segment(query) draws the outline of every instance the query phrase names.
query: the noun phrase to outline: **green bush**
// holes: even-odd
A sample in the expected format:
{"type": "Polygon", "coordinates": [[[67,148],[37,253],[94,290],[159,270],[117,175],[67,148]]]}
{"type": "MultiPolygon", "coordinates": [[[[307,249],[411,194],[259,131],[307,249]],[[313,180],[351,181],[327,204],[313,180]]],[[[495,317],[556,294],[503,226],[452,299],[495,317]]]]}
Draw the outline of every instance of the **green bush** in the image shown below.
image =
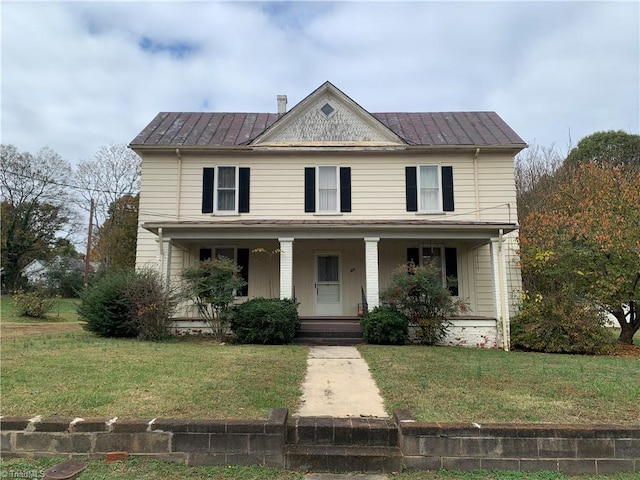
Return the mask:
{"type": "Polygon", "coordinates": [[[448,317],[462,311],[467,311],[467,305],[462,301],[453,299],[449,290],[443,283],[442,273],[439,265],[432,263],[420,266],[410,263],[399,267],[394,271],[388,284],[381,294],[381,298],[384,304],[394,307],[408,318],[410,328],[415,334],[415,339],[418,343],[426,345],[435,345],[445,338],[451,326],[448,317]]]}
{"type": "Polygon", "coordinates": [[[236,342],[246,344],[284,344],[292,342],[300,326],[296,303],[289,299],[275,299],[255,298],[234,307],[230,327],[234,334],[236,342]]]}
{"type": "Polygon", "coordinates": [[[41,319],[45,318],[47,313],[51,311],[56,305],[58,299],[49,295],[47,295],[45,291],[37,289],[33,291],[27,292],[20,290],[13,293],[12,297],[14,301],[14,308],[16,316],[24,316],[41,319]]]}
{"type": "Polygon", "coordinates": [[[130,271],[110,272],[99,278],[86,290],[80,296],[80,302],[77,311],[84,323],[83,328],[102,337],[137,337],[139,330],[138,326],[131,317],[132,306],[126,294],[128,286],[134,273],[130,271]]]}
{"type": "Polygon", "coordinates": [[[613,338],[604,325],[605,320],[603,313],[580,302],[558,295],[549,295],[544,297],[540,295],[526,296],[518,314],[511,322],[511,343],[513,348],[525,350],[552,353],[595,354],[605,354],[611,350],[613,343],[613,338]]]}
{"type": "Polygon", "coordinates": [[[372,344],[395,345],[402,345],[406,343],[408,338],[408,330],[409,322],[406,316],[393,307],[387,306],[381,306],[373,309],[365,314],[361,321],[364,341],[372,344]]]}
{"type": "Polygon", "coordinates": [[[168,326],[177,303],[175,295],[165,289],[158,273],[151,270],[135,271],[134,270],[109,272],[101,276],[80,296],[79,315],[84,322],[83,328],[103,337],[135,337],[145,340],[158,340],[168,336],[168,326]]]}

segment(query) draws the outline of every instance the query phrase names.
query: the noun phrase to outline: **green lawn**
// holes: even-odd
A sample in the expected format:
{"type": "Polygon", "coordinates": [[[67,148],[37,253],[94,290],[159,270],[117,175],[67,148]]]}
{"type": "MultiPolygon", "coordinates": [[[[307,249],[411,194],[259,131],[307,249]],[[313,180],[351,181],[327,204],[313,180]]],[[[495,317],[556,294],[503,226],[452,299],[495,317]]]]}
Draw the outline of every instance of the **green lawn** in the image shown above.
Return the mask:
{"type": "Polygon", "coordinates": [[[420,421],[441,422],[546,422],[579,424],[594,423],[637,424],[640,417],[640,359],[631,357],[606,357],[557,355],[446,347],[403,346],[399,347],[365,345],[360,347],[385,400],[386,408],[390,412],[397,408],[408,408],[420,421]]]}
{"type": "Polygon", "coordinates": [[[15,314],[14,307],[14,303],[10,295],[2,295],[0,298],[0,318],[3,322],[7,321],[12,322],[56,321],[69,322],[78,321],[78,316],[76,312],[76,307],[79,301],[78,299],[70,298],[62,298],[57,301],[54,309],[46,315],[46,319],[35,319],[27,317],[20,317],[15,314]]]}
{"type": "Polygon", "coordinates": [[[176,341],[153,343],[132,340],[99,338],[78,328],[74,332],[19,337],[2,341],[1,362],[2,415],[34,415],[147,417],[266,418],[273,407],[295,408],[306,367],[306,348],[302,346],[248,346],[176,341]]]}
{"type": "MultiPolygon", "coordinates": [[[[88,468],[76,478],[80,480],[137,480],[143,478],[151,480],[194,480],[205,479],[228,480],[304,480],[304,473],[255,466],[247,467],[188,467],[182,464],[135,458],[131,458],[124,462],[106,463],[99,460],[88,461],[88,468]]],[[[638,480],[639,474],[621,474],[604,476],[594,475],[584,475],[571,477],[555,472],[538,472],[532,473],[510,472],[487,472],[424,471],[389,475],[389,480],[566,480],[570,479],[581,480],[638,480]]],[[[0,476],[10,478],[40,478],[46,469],[64,461],[63,459],[31,459],[27,460],[15,459],[0,461],[0,476]]]]}

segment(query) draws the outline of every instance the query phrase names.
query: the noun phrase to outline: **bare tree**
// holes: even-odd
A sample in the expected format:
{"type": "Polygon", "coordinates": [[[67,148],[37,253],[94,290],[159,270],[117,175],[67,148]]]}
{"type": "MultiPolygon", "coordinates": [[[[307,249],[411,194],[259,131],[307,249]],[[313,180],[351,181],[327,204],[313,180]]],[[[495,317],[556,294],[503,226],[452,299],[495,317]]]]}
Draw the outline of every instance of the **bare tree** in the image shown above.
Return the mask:
{"type": "Polygon", "coordinates": [[[140,178],[141,170],[140,157],[125,145],[111,144],[101,146],[91,160],[81,162],[76,169],[75,178],[76,185],[80,189],[81,207],[88,212],[91,200],[95,202],[95,213],[96,224],[100,225],[107,219],[110,206],[124,196],[137,194],[140,187],[140,178]]]}
{"type": "Polygon", "coordinates": [[[31,260],[46,257],[62,232],[66,230],[68,236],[71,232],[73,213],[69,208],[71,197],[66,184],[71,174],[70,164],[50,148],[43,148],[35,156],[28,152],[20,152],[14,145],[1,145],[0,190],[2,198],[2,264],[4,268],[3,276],[7,287],[14,287],[20,276],[20,269],[31,260]]]}

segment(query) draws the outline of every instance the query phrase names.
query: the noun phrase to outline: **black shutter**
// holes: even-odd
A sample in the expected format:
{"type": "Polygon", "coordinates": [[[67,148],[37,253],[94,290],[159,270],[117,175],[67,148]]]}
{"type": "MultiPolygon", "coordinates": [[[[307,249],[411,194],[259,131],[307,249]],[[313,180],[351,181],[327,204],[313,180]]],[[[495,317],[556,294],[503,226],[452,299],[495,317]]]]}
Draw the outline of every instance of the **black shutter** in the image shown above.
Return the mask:
{"type": "Polygon", "coordinates": [[[213,209],[214,203],[214,175],[215,169],[208,167],[203,169],[202,204],[202,213],[211,213],[215,210],[213,209]]]}
{"type": "Polygon", "coordinates": [[[239,213],[249,213],[250,185],[250,168],[243,168],[239,168],[239,213]]]}
{"type": "Polygon", "coordinates": [[[351,167],[340,167],[340,212],[351,212],[351,167]]]}
{"type": "Polygon", "coordinates": [[[442,189],[443,211],[448,212],[454,211],[454,202],[453,179],[452,166],[444,166],[441,168],[442,182],[442,189]]]}
{"type": "Polygon", "coordinates": [[[199,254],[199,259],[200,261],[204,261],[211,260],[212,256],[212,249],[210,248],[201,248],[199,254]]]}
{"type": "Polygon", "coordinates": [[[457,253],[456,248],[451,247],[447,247],[445,250],[445,271],[447,279],[447,285],[451,295],[458,296],[459,292],[458,285],[457,253]]]}
{"type": "Polygon", "coordinates": [[[407,248],[407,263],[412,263],[416,265],[417,267],[420,263],[419,259],[420,253],[419,248],[409,247],[411,248],[407,248]]]}
{"type": "Polygon", "coordinates": [[[406,210],[409,212],[417,212],[418,208],[417,183],[417,167],[405,167],[406,185],[406,210]]]}
{"type": "Polygon", "coordinates": [[[242,277],[247,284],[238,292],[238,296],[248,296],[249,270],[249,248],[237,248],[237,263],[241,268],[240,273],[242,277]]]}
{"type": "Polygon", "coordinates": [[[315,167],[305,167],[305,189],[304,194],[305,212],[315,212],[315,167]]]}

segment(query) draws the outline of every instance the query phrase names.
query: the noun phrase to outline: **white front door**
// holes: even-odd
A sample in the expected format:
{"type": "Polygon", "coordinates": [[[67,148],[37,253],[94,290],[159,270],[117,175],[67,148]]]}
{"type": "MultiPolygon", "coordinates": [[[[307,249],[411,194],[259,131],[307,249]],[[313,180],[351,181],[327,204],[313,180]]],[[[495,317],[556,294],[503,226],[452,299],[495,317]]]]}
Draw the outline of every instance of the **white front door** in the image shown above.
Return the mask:
{"type": "Polygon", "coordinates": [[[338,316],[342,315],[341,291],[340,270],[340,255],[333,253],[325,253],[321,254],[316,254],[315,297],[315,316],[338,316]]]}

